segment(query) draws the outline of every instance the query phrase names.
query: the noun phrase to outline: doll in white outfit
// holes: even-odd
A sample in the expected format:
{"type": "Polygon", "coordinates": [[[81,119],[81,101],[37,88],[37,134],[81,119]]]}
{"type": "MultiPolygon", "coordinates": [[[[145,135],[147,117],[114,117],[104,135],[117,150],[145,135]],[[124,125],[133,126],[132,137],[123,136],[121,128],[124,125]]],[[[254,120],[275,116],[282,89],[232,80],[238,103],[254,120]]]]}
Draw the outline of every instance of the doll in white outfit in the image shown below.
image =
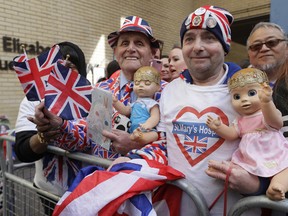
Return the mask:
{"type": "Polygon", "coordinates": [[[131,123],[131,127],[129,132],[131,133],[130,139],[138,142],[142,144],[147,144],[157,140],[158,136],[155,128],[159,122],[160,116],[159,106],[158,102],[153,99],[155,92],[159,91],[160,87],[160,80],[161,80],[159,72],[153,67],[149,66],[145,66],[140,68],[135,72],[134,77],[134,83],[133,90],[137,96],[137,100],[130,105],[126,106],[122,103],[115,97],[113,97],[113,107],[121,114],[130,117],[131,123]]]}

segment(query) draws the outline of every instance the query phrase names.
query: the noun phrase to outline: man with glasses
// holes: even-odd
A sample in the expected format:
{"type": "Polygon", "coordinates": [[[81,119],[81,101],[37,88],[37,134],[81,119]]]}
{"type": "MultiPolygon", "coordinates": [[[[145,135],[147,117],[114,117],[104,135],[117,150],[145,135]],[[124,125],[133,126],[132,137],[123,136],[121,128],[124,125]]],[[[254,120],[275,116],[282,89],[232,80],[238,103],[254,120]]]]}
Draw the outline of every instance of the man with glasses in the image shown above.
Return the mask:
{"type": "Polygon", "coordinates": [[[278,75],[278,70],[280,66],[284,63],[287,57],[288,53],[287,38],[283,29],[278,25],[273,23],[265,22],[260,22],[253,28],[247,40],[247,44],[248,52],[249,59],[252,66],[253,67],[257,68],[266,72],[270,81],[271,82],[275,82],[278,75]]]}
{"type": "MultiPolygon", "coordinates": [[[[259,69],[265,72],[269,79],[270,83],[273,87],[273,100],[276,106],[281,112],[284,125],[282,129],[284,135],[288,140],[288,115],[287,96],[288,90],[286,80],[280,77],[285,77],[285,66],[287,71],[288,59],[287,61],[288,53],[288,44],[287,37],[283,29],[278,25],[274,23],[266,22],[260,22],[254,26],[247,40],[247,44],[248,54],[251,66],[259,69]]],[[[265,187],[262,181],[260,187],[265,187]]]]}
{"type": "Polygon", "coordinates": [[[264,22],[260,22],[253,28],[247,40],[247,45],[249,58],[251,66],[259,69],[265,71],[268,76],[271,85],[273,85],[273,99],[275,104],[277,108],[281,111],[284,125],[282,129],[284,135],[288,140],[288,114],[287,99],[288,88],[286,78],[287,71],[288,59],[288,44],[287,37],[283,29],[278,25],[274,23],[264,22]]]}

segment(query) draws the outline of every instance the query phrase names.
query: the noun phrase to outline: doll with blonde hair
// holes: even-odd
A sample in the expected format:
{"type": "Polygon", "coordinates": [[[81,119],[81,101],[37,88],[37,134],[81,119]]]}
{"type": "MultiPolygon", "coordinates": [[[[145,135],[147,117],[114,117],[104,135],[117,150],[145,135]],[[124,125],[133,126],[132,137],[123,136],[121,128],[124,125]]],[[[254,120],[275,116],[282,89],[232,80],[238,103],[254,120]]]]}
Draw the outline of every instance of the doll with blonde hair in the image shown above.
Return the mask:
{"type": "Polygon", "coordinates": [[[115,97],[113,97],[113,107],[121,114],[130,117],[131,124],[131,128],[128,130],[131,134],[130,139],[136,141],[143,144],[150,143],[158,139],[158,135],[155,129],[160,120],[160,115],[159,106],[158,102],[153,99],[155,92],[159,91],[160,87],[160,83],[161,79],[160,74],[154,67],[149,66],[145,66],[140,68],[135,72],[134,77],[134,83],[133,90],[137,96],[137,100],[130,105],[126,106],[122,103],[115,97]]]}
{"type": "Polygon", "coordinates": [[[271,178],[271,182],[265,194],[272,200],[280,200],[285,198],[285,194],[288,189],[288,148],[288,144],[280,130],[283,125],[281,112],[276,108],[272,100],[272,91],[266,74],[260,70],[253,68],[246,68],[235,73],[228,82],[228,86],[231,96],[232,104],[234,108],[240,115],[230,126],[223,124],[220,117],[214,118],[208,115],[207,122],[208,127],[217,133],[221,137],[228,140],[232,140],[241,138],[238,148],[232,156],[232,162],[242,167],[250,173],[257,176],[271,178]]]}

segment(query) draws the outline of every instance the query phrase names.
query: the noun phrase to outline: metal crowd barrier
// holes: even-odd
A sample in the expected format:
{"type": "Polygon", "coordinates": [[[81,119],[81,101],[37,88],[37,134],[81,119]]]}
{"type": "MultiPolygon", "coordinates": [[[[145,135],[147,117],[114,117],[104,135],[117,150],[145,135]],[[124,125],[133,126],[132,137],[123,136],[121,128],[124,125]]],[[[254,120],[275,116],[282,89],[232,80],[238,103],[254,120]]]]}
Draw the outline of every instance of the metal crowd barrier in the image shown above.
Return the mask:
{"type": "Polygon", "coordinates": [[[288,212],[288,199],[287,199],[280,201],[274,201],[270,200],[267,196],[263,195],[259,196],[251,196],[240,199],[229,211],[228,214],[228,216],[239,216],[246,211],[250,209],[257,208],[266,208],[279,211],[282,212],[288,212]]]}
{"type": "MultiPolygon", "coordinates": [[[[198,211],[199,215],[203,216],[207,216],[210,215],[208,207],[205,201],[205,199],[199,190],[191,184],[188,180],[184,179],[178,179],[180,180],[171,181],[167,183],[176,186],[185,192],[192,199],[196,206],[198,211]]],[[[69,151],[61,149],[57,147],[52,146],[48,146],[48,147],[47,151],[51,153],[63,156],[65,156],[69,158],[78,160],[91,164],[101,166],[107,168],[112,162],[111,160],[100,158],[98,158],[92,155],[88,155],[84,153],[76,152],[70,153],[69,151]]]]}
{"type": "MultiPolygon", "coordinates": [[[[35,188],[33,185],[33,178],[30,176],[29,180],[24,179],[23,176],[19,176],[15,175],[15,170],[20,170],[23,168],[27,169],[31,166],[34,166],[34,163],[25,163],[15,164],[13,163],[11,142],[15,142],[15,137],[7,135],[3,135],[5,136],[0,136],[0,146],[1,168],[3,172],[3,210],[4,216],[9,215],[44,215],[46,214],[38,209],[42,209],[41,202],[40,203],[38,199],[38,206],[33,203],[39,198],[39,194],[44,199],[48,199],[54,201],[56,204],[60,198],[48,192],[41,189],[35,188]],[[31,198],[29,202],[31,206],[27,211],[27,203],[21,203],[20,206],[18,202],[26,195],[22,193],[29,193],[28,197],[31,198]],[[7,142],[7,154],[5,159],[3,148],[3,142],[5,139],[7,142]],[[25,192],[18,192],[14,189],[17,187],[18,188],[26,189],[25,192]],[[25,205],[25,211],[20,207],[25,205]],[[33,211],[33,214],[30,212],[33,211]],[[16,194],[21,193],[23,194],[16,194]]],[[[196,206],[199,214],[204,216],[209,215],[208,207],[203,196],[198,189],[185,179],[175,180],[167,183],[174,185],[178,187],[186,193],[192,199],[196,206]]],[[[52,146],[48,146],[48,152],[84,162],[84,163],[101,166],[106,168],[110,165],[112,161],[107,159],[98,158],[92,155],[88,155],[84,153],[76,152],[71,153],[71,152],[52,146]]],[[[20,202],[26,202],[24,199],[20,202]]],[[[27,174],[27,170],[25,171],[27,174]]]]}
{"type": "MultiPolygon", "coordinates": [[[[22,203],[19,208],[19,202],[26,202],[28,201],[19,199],[24,198],[25,194],[17,194],[17,188],[24,188],[28,190],[24,191],[28,193],[30,198],[35,195],[38,199],[41,195],[43,200],[47,198],[51,201],[52,199],[56,204],[59,199],[59,197],[41,189],[36,188],[32,185],[34,173],[31,174],[30,179],[26,180],[26,177],[20,176],[14,173],[24,168],[27,176],[27,168],[34,167],[34,163],[22,163],[14,164],[12,156],[12,150],[11,143],[15,141],[15,137],[8,135],[0,136],[0,147],[1,167],[3,174],[3,215],[31,215],[28,210],[40,210],[37,208],[42,208],[42,204],[38,201],[39,205],[35,205],[35,198],[33,198],[29,201],[31,206],[23,212],[22,206],[26,205],[28,203],[22,203]],[[6,152],[6,157],[3,150],[3,140],[7,141],[6,152]]],[[[269,199],[264,195],[260,196],[252,196],[243,198],[236,203],[229,211],[228,216],[238,216],[250,209],[255,208],[266,208],[283,212],[288,212],[288,199],[281,201],[273,201],[269,199]]],[[[178,187],[186,193],[193,201],[198,209],[198,214],[204,216],[209,215],[208,207],[203,196],[198,189],[185,179],[181,179],[169,182],[167,183],[178,187]]],[[[83,162],[89,164],[107,167],[111,164],[110,160],[100,158],[82,153],[76,152],[71,153],[71,152],[49,145],[47,151],[51,153],[82,161],[83,162]]],[[[42,211],[33,215],[46,215],[42,211]]]]}
{"type": "Polygon", "coordinates": [[[33,187],[33,180],[35,172],[35,167],[34,163],[20,163],[15,161],[12,157],[12,144],[15,140],[15,137],[7,135],[2,135],[0,138],[0,154],[1,170],[3,175],[1,180],[3,185],[3,189],[2,194],[3,203],[0,215],[17,216],[31,216],[35,215],[40,216],[44,216],[48,215],[45,210],[52,212],[53,210],[52,206],[49,206],[51,203],[56,204],[60,198],[44,190],[33,187]],[[6,141],[6,152],[4,152],[3,142],[6,141]],[[49,205],[46,203],[49,199],[49,205]],[[45,205],[45,209],[43,208],[45,205]]]}

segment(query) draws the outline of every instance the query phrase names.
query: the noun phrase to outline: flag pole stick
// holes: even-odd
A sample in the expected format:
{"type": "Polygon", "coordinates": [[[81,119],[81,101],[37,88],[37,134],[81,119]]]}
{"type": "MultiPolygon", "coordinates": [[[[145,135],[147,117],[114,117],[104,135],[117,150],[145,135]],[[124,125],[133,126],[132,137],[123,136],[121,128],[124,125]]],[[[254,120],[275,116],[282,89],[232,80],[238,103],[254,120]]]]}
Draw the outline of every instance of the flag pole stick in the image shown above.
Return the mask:
{"type": "Polygon", "coordinates": [[[25,47],[24,43],[23,45],[22,43],[21,47],[23,51],[23,52],[27,58],[28,58],[25,47]]]}

